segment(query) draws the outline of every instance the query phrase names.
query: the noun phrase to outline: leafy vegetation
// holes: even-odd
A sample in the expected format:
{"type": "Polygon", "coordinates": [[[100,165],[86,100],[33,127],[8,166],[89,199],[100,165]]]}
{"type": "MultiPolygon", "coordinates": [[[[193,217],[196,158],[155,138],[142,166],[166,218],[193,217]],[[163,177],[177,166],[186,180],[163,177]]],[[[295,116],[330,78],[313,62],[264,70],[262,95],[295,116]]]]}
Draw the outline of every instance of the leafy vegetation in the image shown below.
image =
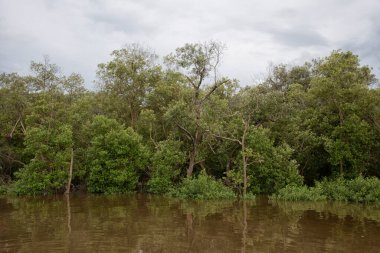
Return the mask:
{"type": "Polygon", "coordinates": [[[156,151],[152,157],[152,170],[150,179],[148,182],[148,191],[154,193],[163,194],[169,191],[173,188],[175,181],[177,181],[181,171],[181,166],[183,166],[185,162],[186,157],[180,146],[182,144],[178,141],[166,140],[159,143],[156,148],[156,151]]]}
{"type": "Polygon", "coordinates": [[[54,129],[49,129],[44,127],[38,128],[33,128],[29,129],[25,138],[25,149],[24,151],[32,156],[32,158],[30,162],[18,171],[15,174],[17,180],[14,185],[12,191],[20,195],[57,193],[63,190],[67,181],[67,171],[70,158],[70,148],[72,144],[72,138],[71,140],[72,131],[70,126],[66,125],[62,125],[54,129]]]}
{"type": "Polygon", "coordinates": [[[214,179],[202,173],[196,177],[192,178],[185,178],[183,182],[177,187],[173,189],[169,192],[168,196],[179,198],[184,198],[202,200],[235,198],[235,195],[231,189],[223,185],[223,183],[214,179]]]}
{"type": "Polygon", "coordinates": [[[278,198],[296,200],[318,200],[322,199],[364,202],[377,202],[380,155],[380,88],[369,66],[362,66],[358,57],[351,52],[333,51],[328,57],[318,58],[299,66],[278,65],[273,67],[265,80],[256,86],[240,86],[238,81],[221,75],[219,69],[224,46],[215,42],[184,44],[160,61],[159,56],[136,44],[113,51],[109,61],[98,65],[97,78],[97,90],[85,90],[83,77],[76,73],[67,76],[60,74],[59,67],[46,58],[41,62],[31,62],[31,74],[23,76],[16,73],[0,73],[0,192],[12,192],[19,195],[56,194],[79,188],[94,193],[124,193],[139,190],[185,198],[210,199],[237,196],[248,199],[255,194],[275,194],[278,198]]]}
{"type": "Polygon", "coordinates": [[[296,201],[299,200],[307,200],[311,201],[328,200],[344,201],[368,203],[371,202],[380,202],[380,180],[374,177],[370,178],[364,178],[360,176],[354,179],[348,179],[339,178],[335,180],[324,180],[320,182],[317,182],[315,187],[300,186],[288,185],[272,196],[275,199],[296,201]]]}
{"type": "Polygon", "coordinates": [[[139,170],[144,170],[149,156],[148,151],[142,143],[141,137],[130,128],[124,129],[123,125],[119,124],[116,120],[110,119],[103,116],[96,116],[90,128],[93,135],[88,152],[89,165],[88,190],[94,193],[123,193],[132,191],[136,188],[138,181],[138,174],[139,170]]]}
{"type": "Polygon", "coordinates": [[[323,190],[319,187],[308,187],[304,185],[302,186],[287,185],[287,186],[279,190],[278,193],[272,195],[271,198],[274,199],[282,200],[295,201],[317,201],[326,200],[327,198],[324,194],[323,190]]]}

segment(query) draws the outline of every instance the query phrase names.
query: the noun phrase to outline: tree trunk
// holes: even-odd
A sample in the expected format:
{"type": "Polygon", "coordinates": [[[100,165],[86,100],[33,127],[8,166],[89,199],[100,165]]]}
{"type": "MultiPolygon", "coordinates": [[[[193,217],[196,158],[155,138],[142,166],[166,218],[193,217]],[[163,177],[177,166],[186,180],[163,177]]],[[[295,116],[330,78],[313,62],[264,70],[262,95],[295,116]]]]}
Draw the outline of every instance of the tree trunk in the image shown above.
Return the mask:
{"type": "Polygon", "coordinates": [[[244,179],[243,192],[243,198],[247,197],[246,196],[247,188],[247,159],[245,155],[243,153],[243,175],[244,179]]]}
{"type": "MultiPolygon", "coordinates": [[[[191,177],[196,163],[196,157],[197,159],[199,145],[201,142],[201,134],[199,126],[200,125],[201,115],[201,105],[199,101],[195,101],[195,122],[196,126],[195,133],[193,140],[193,148],[190,154],[189,165],[187,171],[187,177],[191,177]]],[[[195,99],[198,99],[198,93],[196,93],[195,99]]]]}
{"type": "Polygon", "coordinates": [[[243,120],[244,128],[241,144],[242,148],[242,152],[243,170],[243,183],[244,181],[243,190],[243,198],[247,197],[246,196],[247,186],[247,157],[245,151],[245,143],[246,137],[248,130],[248,123],[244,121],[243,120]]]}
{"type": "MultiPolygon", "coordinates": [[[[339,110],[339,120],[340,120],[339,124],[342,128],[344,120],[343,113],[340,107],[338,108],[339,110]]],[[[343,176],[344,172],[343,163],[343,159],[340,159],[339,163],[340,169],[340,176],[343,176]]]]}
{"type": "Polygon", "coordinates": [[[187,177],[191,177],[193,172],[194,167],[196,163],[196,157],[198,152],[196,144],[194,143],[193,149],[192,150],[190,154],[189,165],[187,171],[187,177]]]}
{"type": "Polygon", "coordinates": [[[69,194],[70,192],[72,177],[73,168],[74,154],[73,148],[71,148],[71,158],[70,165],[69,169],[68,180],[66,188],[65,194],[69,194]]]}

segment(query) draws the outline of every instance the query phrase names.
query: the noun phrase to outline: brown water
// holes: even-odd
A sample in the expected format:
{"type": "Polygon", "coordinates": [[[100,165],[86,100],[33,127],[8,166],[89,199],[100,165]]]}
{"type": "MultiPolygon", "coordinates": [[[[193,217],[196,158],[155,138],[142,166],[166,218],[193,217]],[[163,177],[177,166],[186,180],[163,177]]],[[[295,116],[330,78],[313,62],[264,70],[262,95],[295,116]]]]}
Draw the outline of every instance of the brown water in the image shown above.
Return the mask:
{"type": "Polygon", "coordinates": [[[24,198],[0,198],[0,252],[134,252],[138,253],[153,252],[326,252],[380,252],[380,206],[335,203],[281,203],[271,202],[263,198],[244,203],[235,201],[207,202],[183,201],[145,195],[111,196],[75,195],[68,198],[64,197],[24,198]]]}

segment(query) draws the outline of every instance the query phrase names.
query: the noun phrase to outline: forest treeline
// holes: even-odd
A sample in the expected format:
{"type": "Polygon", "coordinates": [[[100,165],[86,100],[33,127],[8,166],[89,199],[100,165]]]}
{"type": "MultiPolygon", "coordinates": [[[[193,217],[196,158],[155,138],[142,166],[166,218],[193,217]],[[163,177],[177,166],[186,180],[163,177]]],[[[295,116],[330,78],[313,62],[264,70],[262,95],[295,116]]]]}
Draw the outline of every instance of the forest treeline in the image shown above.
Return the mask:
{"type": "Polygon", "coordinates": [[[110,61],[97,65],[97,91],[86,90],[82,76],[76,73],[66,76],[61,74],[59,68],[45,57],[43,62],[31,62],[31,74],[24,76],[14,73],[2,73],[0,77],[0,189],[20,195],[62,193],[68,190],[84,189],[93,193],[121,193],[139,190],[155,193],[170,193],[174,196],[189,195],[196,198],[207,192],[206,198],[229,196],[236,194],[271,194],[290,187],[300,187],[304,190],[322,180],[363,180],[370,177],[380,178],[380,90],[370,67],[361,65],[358,57],[350,52],[334,51],[328,56],[298,66],[276,65],[259,85],[241,87],[238,81],[220,75],[218,69],[224,48],[218,43],[207,42],[184,45],[162,59],[152,52],[136,44],[112,52],[110,61]]]}

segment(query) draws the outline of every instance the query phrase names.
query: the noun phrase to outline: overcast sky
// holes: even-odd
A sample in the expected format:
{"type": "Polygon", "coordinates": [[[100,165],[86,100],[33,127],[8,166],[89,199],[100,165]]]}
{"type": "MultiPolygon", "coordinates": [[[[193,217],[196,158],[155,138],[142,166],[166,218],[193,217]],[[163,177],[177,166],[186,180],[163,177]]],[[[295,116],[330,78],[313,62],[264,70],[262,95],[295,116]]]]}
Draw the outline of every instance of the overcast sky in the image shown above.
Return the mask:
{"type": "Polygon", "coordinates": [[[52,62],[60,66],[64,74],[75,72],[83,75],[88,88],[94,87],[93,82],[98,63],[109,61],[112,50],[119,49],[128,43],[140,43],[162,56],[189,42],[200,42],[214,40],[222,42],[227,46],[220,71],[223,75],[240,80],[242,85],[248,85],[264,76],[270,63],[302,64],[306,60],[326,56],[334,49],[350,50],[359,55],[363,63],[371,66],[379,78],[380,70],[380,0],[232,0],[188,0],[106,0],[0,0],[0,72],[18,72],[22,74],[29,73],[30,60],[42,61],[43,55],[49,55],[52,62]]]}

